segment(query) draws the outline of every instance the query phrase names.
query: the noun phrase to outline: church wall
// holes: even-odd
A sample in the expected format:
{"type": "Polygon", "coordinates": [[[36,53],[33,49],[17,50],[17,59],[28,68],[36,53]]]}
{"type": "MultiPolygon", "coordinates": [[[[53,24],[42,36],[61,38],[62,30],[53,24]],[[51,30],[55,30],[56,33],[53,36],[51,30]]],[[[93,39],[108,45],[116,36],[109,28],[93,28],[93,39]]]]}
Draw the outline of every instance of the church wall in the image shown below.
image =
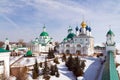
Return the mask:
{"type": "Polygon", "coordinates": [[[3,52],[5,53],[0,53],[0,61],[4,61],[4,65],[5,75],[7,77],[9,77],[10,73],[10,69],[9,64],[10,66],[9,62],[10,52],[3,52]]]}

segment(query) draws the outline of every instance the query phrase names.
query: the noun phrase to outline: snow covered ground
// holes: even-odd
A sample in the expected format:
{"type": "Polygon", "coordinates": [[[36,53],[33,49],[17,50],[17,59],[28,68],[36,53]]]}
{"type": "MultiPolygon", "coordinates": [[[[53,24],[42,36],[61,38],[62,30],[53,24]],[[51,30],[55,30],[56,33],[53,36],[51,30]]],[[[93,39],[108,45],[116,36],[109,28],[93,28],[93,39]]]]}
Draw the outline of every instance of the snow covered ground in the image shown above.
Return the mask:
{"type": "Polygon", "coordinates": [[[21,56],[14,56],[10,57],[10,65],[23,56],[24,55],[19,55],[21,56]]]}
{"type": "MultiPolygon", "coordinates": [[[[32,57],[24,57],[14,64],[13,66],[17,66],[15,67],[20,66],[30,66],[35,64],[35,62],[36,58],[38,63],[46,61],[45,60],[45,56],[47,55],[40,55],[42,56],[32,57]]],[[[10,62],[13,63],[13,61],[15,61],[19,59],[21,57],[13,57],[15,58],[11,58],[10,62]]]]}
{"type": "Polygon", "coordinates": [[[96,80],[97,77],[95,77],[99,74],[99,70],[101,65],[99,58],[88,57],[83,60],[86,60],[86,63],[85,61],[86,66],[84,72],[84,76],[85,80],[96,80]]]}
{"type": "MultiPolygon", "coordinates": [[[[86,79],[84,80],[96,80],[96,76],[100,73],[98,72],[100,68],[101,63],[100,65],[100,61],[99,58],[87,57],[85,57],[80,59],[85,60],[86,60],[85,65],[86,63],[86,66],[84,70],[84,76],[82,76],[86,79]]],[[[76,80],[76,79],[72,72],[68,70],[69,69],[65,66],[65,62],[62,62],[60,58],[59,60],[60,62],[61,63],[56,66],[58,66],[59,74],[60,72],[60,77],[59,78],[54,76],[51,76],[50,80],[76,80]]],[[[18,64],[26,66],[33,65],[35,63],[35,59],[37,59],[38,63],[40,62],[44,62],[45,60],[45,56],[43,55],[44,56],[32,57],[25,57],[15,64],[17,65],[18,64]]],[[[40,80],[44,80],[42,79],[37,79],[40,80]]],[[[52,60],[51,63],[53,63],[52,60]]]]}

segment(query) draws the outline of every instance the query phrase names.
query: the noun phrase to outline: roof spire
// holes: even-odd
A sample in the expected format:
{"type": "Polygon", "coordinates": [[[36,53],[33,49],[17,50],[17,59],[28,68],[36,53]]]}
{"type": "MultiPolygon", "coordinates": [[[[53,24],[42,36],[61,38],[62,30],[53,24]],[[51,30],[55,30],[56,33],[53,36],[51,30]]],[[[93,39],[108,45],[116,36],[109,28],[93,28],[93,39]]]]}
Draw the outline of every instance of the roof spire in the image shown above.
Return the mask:
{"type": "Polygon", "coordinates": [[[85,20],[84,22],[83,20],[81,24],[82,28],[85,28],[87,24],[86,24],[85,20]]]}
{"type": "Polygon", "coordinates": [[[111,25],[107,26],[109,27],[109,30],[111,30],[111,25]]]}
{"type": "Polygon", "coordinates": [[[85,21],[84,15],[82,15],[82,20],[83,20],[81,24],[82,28],[85,28],[87,25],[85,21]]]}
{"type": "Polygon", "coordinates": [[[69,26],[68,31],[68,33],[71,33],[72,32],[72,28],[73,27],[69,26]]]}
{"type": "Polygon", "coordinates": [[[45,24],[44,23],[43,30],[45,33],[46,29],[45,24]]]}

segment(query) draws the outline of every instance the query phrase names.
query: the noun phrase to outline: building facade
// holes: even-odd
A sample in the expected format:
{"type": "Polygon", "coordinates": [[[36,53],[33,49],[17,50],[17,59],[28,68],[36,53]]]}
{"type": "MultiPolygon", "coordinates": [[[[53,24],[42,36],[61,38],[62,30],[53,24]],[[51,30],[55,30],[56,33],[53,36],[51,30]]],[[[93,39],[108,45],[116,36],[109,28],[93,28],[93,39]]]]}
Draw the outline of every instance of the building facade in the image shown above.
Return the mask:
{"type": "Polygon", "coordinates": [[[75,28],[76,32],[74,33],[72,28],[70,27],[69,26],[68,33],[68,34],[66,38],[64,38],[64,40],[60,43],[59,48],[59,53],[74,53],[72,54],[77,53],[78,53],[82,55],[92,55],[94,52],[94,39],[91,34],[91,27],[90,27],[86,24],[87,23],[83,21],[81,24],[81,25],[80,29],[78,26],[75,28]]]}
{"type": "Polygon", "coordinates": [[[43,30],[42,32],[41,32],[39,37],[37,39],[36,37],[34,41],[31,41],[31,46],[30,47],[33,52],[40,53],[45,53],[49,51],[49,49],[53,49],[54,47],[53,42],[52,44],[52,39],[49,35],[47,31],[46,33],[46,28],[44,25],[43,30]]]}

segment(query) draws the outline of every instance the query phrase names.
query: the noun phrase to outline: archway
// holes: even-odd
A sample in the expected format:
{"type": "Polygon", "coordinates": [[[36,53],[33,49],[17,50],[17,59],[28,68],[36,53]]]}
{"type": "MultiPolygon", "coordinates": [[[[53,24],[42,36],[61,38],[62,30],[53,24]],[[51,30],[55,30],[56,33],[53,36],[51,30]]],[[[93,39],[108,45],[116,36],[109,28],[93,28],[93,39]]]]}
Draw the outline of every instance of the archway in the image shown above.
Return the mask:
{"type": "Polygon", "coordinates": [[[76,54],[79,55],[81,55],[81,51],[80,50],[76,50],[76,54]]]}
{"type": "Polygon", "coordinates": [[[69,54],[70,52],[70,50],[66,50],[66,54],[69,54]]]}

